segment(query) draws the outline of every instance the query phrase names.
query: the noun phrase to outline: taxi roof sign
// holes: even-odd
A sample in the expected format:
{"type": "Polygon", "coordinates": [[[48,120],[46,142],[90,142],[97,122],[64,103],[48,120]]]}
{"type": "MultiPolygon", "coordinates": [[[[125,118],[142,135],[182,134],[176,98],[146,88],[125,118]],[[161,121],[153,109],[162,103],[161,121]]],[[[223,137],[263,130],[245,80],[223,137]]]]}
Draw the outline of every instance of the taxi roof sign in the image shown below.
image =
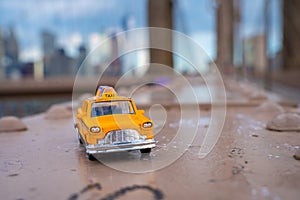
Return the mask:
{"type": "Polygon", "coordinates": [[[99,88],[98,88],[95,96],[103,98],[112,98],[117,96],[117,94],[113,87],[107,86],[99,86],[99,88]]]}

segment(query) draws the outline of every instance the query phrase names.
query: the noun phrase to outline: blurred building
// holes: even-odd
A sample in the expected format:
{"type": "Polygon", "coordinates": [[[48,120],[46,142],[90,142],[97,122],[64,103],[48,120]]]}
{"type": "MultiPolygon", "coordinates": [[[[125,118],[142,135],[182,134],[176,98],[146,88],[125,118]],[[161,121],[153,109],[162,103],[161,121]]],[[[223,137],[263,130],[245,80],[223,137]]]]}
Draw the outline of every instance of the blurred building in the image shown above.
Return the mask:
{"type": "Polygon", "coordinates": [[[68,76],[73,77],[75,74],[77,70],[76,65],[76,60],[66,55],[64,49],[60,48],[58,48],[48,57],[47,58],[47,62],[44,62],[45,69],[45,73],[46,77],[64,77],[68,76]]]}
{"type": "Polygon", "coordinates": [[[6,55],[10,60],[11,58],[11,62],[16,62],[18,61],[19,51],[19,47],[14,30],[11,26],[9,29],[9,33],[5,41],[5,49],[6,55]]]}
{"type": "Polygon", "coordinates": [[[42,36],[42,48],[44,55],[52,54],[54,51],[56,47],[56,36],[52,33],[48,31],[44,30],[42,33],[41,38],[42,36]]]}
{"type": "Polygon", "coordinates": [[[34,72],[34,63],[32,62],[25,62],[27,63],[23,63],[21,69],[22,77],[25,78],[33,78],[34,72]]]}
{"type": "Polygon", "coordinates": [[[5,56],[4,43],[4,39],[2,34],[2,30],[0,28],[0,79],[6,78],[5,77],[5,67],[4,69],[5,65],[5,56]]]}
{"type": "MultiPolygon", "coordinates": [[[[148,27],[159,27],[164,28],[173,29],[173,0],[148,0],[148,27]]],[[[156,63],[164,65],[173,68],[173,53],[169,51],[154,48],[150,48],[150,63],[156,63]]],[[[153,46],[157,46],[158,43],[166,49],[173,49],[173,39],[172,35],[168,32],[160,32],[160,35],[157,35],[158,33],[154,31],[150,31],[149,36],[149,45],[153,47],[153,46]]],[[[161,71],[154,71],[150,66],[148,72],[154,74],[163,74],[169,72],[164,72],[163,68],[161,68],[161,71]]]]}
{"type": "Polygon", "coordinates": [[[116,37],[116,33],[115,32],[111,35],[110,39],[111,43],[111,47],[110,60],[113,62],[111,62],[109,67],[107,71],[108,74],[114,76],[120,76],[122,72],[122,67],[121,59],[119,55],[119,51],[120,45],[118,39],[118,37],[116,37]]]}
{"type": "Polygon", "coordinates": [[[56,44],[56,36],[52,33],[48,31],[43,31],[41,35],[42,41],[42,47],[44,55],[44,71],[45,77],[56,77],[63,76],[61,77],[70,76],[74,76],[78,68],[77,65],[76,60],[66,55],[65,50],[62,48],[58,48],[56,44]]]}
{"type": "Polygon", "coordinates": [[[125,31],[135,28],[136,21],[134,17],[133,16],[133,15],[128,14],[126,15],[122,18],[122,29],[125,31]]]}
{"type": "Polygon", "coordinates": [[[11,78],[20,78],[21,75],[19,61],[19,45],[13,27],[10,27],[7,35],[4,39],[5,60],[6,69],[5,71],[6,77],[11,78]]]}
{"type": "Polygon", "coordinates": [[[51,74],[50,64],[51,60],[50,60],[52,57],[54,53],[56,44],[56,36],[50,32],[46,30],[44,30],[41,34],[41,38],[43,54],[43,61],[44,67],[43,65],[44,71],[44,75],[46,76],[50,76],[51,74]]]}
{"type": "Polygon", "coordinates": [[[87,55],[87,50],[85,46],[83,45],[81,45],[78,50],[79,50],[79,54],[77,58],[76,65],[76,71],[78,70],[85,60],[87,55]]]}
{"type": "Polygon", "coordinates": [[[300,40],[299,36],[300,30],[300,1],[298,0],[283,0],[283,48],[283,52],[282,50],[283,56],[283,68],[287,70],[294,69],[300,69],[300,40]]]}
{"type": "Polygon", "coordinates": [[[244,42],[244,52],[243,50],[244,56],[244,64],[250,72],[254,73],[256,75],[261,75],[265,73],[266,68],[267,64],[265,46],[266,44],[265,39],[265,35],[258,35],[245,39],[244,42]]]}
{"type": "MultiPolygon", "coordinates": [[[[140,38],[137,37],[137,35],[130,31],[126,33],[124,38],[120,38],[121,40],[121,51],[131,51],[125,55],[121,57],[122,69],[122,73],[127,73],[128,75],[131,74],[131,75],[136,73],[135,71],[139,64],[138,61],[138,54],[143,50],[136,50],[136,48],[135,48],[139,42],[140,38]],[[135,51],[132,52],[132,50],[135,50],[135,51]]],[[[131,15],[129,14],[123,17],[122,22],[122,29],[125,31],[135,28],[136,19],[131,15]]]]}
{"type": "Polygon", "coordinates": [[[234,1],[232,0],[224,0],[220,1],[216,1],[218,2],[217,7],[217,21],[216,25],[217,37],[217,51],[216,64],[220,67],[221,71],[226,72],[232,68],[233,64],[233,55],[234,23],[234,1]]]}

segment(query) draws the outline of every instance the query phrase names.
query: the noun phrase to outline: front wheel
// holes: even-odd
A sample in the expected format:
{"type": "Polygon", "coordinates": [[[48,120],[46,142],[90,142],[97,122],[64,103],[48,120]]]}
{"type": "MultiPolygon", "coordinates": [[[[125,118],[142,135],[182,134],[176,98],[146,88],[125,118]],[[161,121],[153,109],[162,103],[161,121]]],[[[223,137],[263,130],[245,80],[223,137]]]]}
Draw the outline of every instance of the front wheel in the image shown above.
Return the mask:
{"type": "Polygon", "coordinates": [[[140,149],[140,152],[143,153],[150,153],[151,152],[151,148],[147,148],[145,149],[140,149]]]}
{"type": "Polygon", "coordinates": [[[78,137],[78,140],[80,144],[83,144],[83,142],[80,134],[77,126],[75,124],[75,129],[77,133],[78,137]]]}
{"type": "Polygon", "coordinates": [[[95,161],[96,159],[93,154],[89,154],[89,152],[87,155],[89,160],[91,161],[95,161]]]}
{"type": "Polygon", "coordinates": [[[78,132],[78,140],[80,144],[83,144],[80,134],[78,132]]]}

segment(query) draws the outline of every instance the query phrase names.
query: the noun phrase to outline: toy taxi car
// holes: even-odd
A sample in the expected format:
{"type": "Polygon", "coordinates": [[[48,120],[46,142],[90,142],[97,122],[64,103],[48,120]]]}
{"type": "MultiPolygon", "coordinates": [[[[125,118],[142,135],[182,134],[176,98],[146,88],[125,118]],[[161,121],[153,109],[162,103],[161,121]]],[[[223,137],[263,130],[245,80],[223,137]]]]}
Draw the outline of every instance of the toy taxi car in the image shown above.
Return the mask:
{"type": "Polygon", "coordinates": [[[151,148],[155,147],[155,143],[153,131],[153,122],[144,115],[144,110],[137,110],[136,106],[133,99],[119,96],[113,88],[108,86],[100,86],[97,91],[95,96],[85,99],[82,104],[82,107],[77,110],[75,129],[78,133],[79,142],[85,146],[87,155],[90,160],[94,160],[94,154],[134,150],[139,150],[143,153],[150,153],[151,148]]]}

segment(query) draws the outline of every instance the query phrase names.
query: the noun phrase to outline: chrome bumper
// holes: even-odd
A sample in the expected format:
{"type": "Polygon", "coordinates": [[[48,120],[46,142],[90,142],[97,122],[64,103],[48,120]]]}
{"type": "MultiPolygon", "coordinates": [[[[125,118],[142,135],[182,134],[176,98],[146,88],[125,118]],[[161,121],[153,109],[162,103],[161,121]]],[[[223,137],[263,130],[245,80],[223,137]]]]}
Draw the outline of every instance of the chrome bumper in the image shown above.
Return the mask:
{"type": "Polygon", "coordinates": [[[86,148],[86,153],[88,154],[107,153],[118,152],[123,151],[136,150],[150,148],[154,148],[156,145],[156,141],[153,139],[149,139],[151,140],[147,140],[139,142],[122,144],[107,145],[103,145],[99,144],[93,145],[89,144],[85,146],[86,148]]]}

